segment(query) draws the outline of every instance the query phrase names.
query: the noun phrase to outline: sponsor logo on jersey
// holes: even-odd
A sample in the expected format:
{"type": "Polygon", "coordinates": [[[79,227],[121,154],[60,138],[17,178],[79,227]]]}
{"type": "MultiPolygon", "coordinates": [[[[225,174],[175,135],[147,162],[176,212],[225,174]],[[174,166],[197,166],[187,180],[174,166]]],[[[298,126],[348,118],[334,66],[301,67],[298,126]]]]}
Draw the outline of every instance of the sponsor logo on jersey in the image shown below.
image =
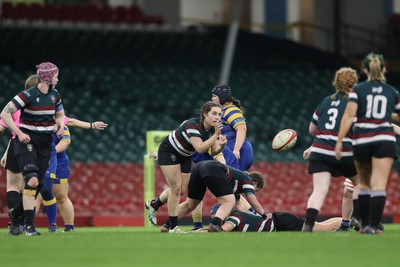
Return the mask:
{"type": "Polygon", "coordinates": [[[31,144],[27,144],[27,150],[30,152],[34,151],[33,150],[33,145],[31,144]]]}
{"type": "Polygon", "coordinates": [[[380,87],[372,87],[372,93],[378,93],[378,94],[382,93],[383,89],[382,86],[378,86],[380,87]]]}

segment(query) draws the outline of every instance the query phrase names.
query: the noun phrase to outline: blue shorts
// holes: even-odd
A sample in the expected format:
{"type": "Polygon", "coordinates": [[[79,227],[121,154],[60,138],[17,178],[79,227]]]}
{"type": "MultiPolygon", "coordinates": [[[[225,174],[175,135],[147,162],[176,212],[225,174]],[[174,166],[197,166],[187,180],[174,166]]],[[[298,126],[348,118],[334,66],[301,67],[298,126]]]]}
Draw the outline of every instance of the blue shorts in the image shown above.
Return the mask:
{"type": "Polygon", "coordinates": [[[56,178],[54,182],[56,184],[64,184],[69,183],[70,175],[70,163],[69,159],[65,159],[65,160],[58,161],[57,171],[56,174],[56,178]]]}
{"type": "MultiPolygon", "coordinates": [[[[249,140],[246,138],[240,150],[239,170],[245,171],[249,170],[253,163],[253,149],[251,144],[249,140]]],[[[236,140],[236,139],[232,139],[228,141],[227,146],[233,152],[236,140]]]]}

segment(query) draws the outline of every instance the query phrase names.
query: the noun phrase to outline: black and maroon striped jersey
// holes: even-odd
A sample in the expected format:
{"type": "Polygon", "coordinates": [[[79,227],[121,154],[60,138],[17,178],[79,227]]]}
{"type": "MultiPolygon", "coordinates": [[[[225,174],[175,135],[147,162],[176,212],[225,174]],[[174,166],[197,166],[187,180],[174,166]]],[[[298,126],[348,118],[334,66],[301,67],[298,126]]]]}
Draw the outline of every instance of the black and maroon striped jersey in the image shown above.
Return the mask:
{"type": "Polygon", "coordinates": [[[57,111],[62,110],[61,98],[57,90],[51,89],[48,93],[44,94],[38,88],[34,87],[23,91],[17,94],[11,101],[15,104],[18,109],[21,109],[20,124],[20,128],[24,128],[34,132],[40,133],[51,134],[53,133],[55,122],[54,116],[57,111]]]}
{"type": "Polygon", "coordinates": [[[237,210],[235,210],[226,218],[225,222],[234,225],[234,229],[231,231],[246,232],[270,232],[274,231],[274,224],[272,218],[269,219],[263,218],[260,216],[251,214],[246,212],[242,212],[237,210]]]}
{"type": "MultiPolygon", "coordinates": [[[[334,100],[329,96],[325,97],[313,114],[311,122],[317,126],[317,133],[311,148],[310,160],[325,161],[337,163],[338,162],[335,156],[335,147],[342,117],[347,105],[347,100],[344,93],[339,92],[334,100]]],[[[353,156],[351,132],[343,139],[343,150],[341,162],[346,163],[353,163],[353,156]]]]}
{"type": "Polygon", "coordinates": [[[248,195],[255,194],[254,185],[252,178],[242,171],[229,166],[227,166],[229,170],[229,173],[227,173],[228,177],[227,178],[233,190],[233,193],[238,196],[239,195],[243,193],[247,196],[248,195]]]}
{"type": "Polygon", "coordinates": [[[357,115],[356,113],[357,120],[354,124],[353,146],[375,143],[384,142],[396,142],[396,139],[393,128],[391,124],[391,113],[400,113],[400,94],[395,88],[385,83],[374,81],[367,81],[356,85],[353,89],[349,96],[349,101],[354,102],[358,104],[357,115]]]}

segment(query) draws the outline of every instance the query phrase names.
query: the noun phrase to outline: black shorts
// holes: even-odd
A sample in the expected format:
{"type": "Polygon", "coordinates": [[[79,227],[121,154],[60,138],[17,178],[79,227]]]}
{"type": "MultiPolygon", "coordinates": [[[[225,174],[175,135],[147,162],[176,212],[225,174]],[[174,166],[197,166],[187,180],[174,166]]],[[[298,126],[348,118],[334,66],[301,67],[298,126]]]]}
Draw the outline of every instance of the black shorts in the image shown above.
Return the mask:
{"type": "Polygon", "coordinates": [[[192,199],[202,200],[207,188],[208,188],[215,197],[219,197],[227,195],[234,194],[231,186],[227,179],[227,174],[228,170],[226,166],[214,160],[208,160],[206,161],[202,161],[195,165],[195,166],[192,170],[189,182],[188,189],[188,197],[192,199]]]}
{"type": "Polygon", "coordinates": [[[190,173],[191,171],[191,165],[192,161],[190,156],[184,156],[178,153],[172,146],[169,142],[167,136],[161,143],[158,150],[158,159],[157,161],[158,165],[162,166],[167,165],[175,165],[180,164],[181,166],[181,172],[184,173],[190,173]]]}
{"type": "Polygon", "coordinates": [[[30,165],[35,165],[38,169],[38,178],[40,182],[42,181],[48,168],[52,150],[52,136],[48,134],[37,133],[21,129],[25,133],[29,135],[31,140],[29,144],[22,143],[17,139],[15,140],[14,149],[14,156],[16,160],[19,170],[23,171],[25,166],[30,165]]]}
{"type": "Polygon", "coordinates": [[[397,147],[396,143],[392,142],[382,142],[380,143],[376,143],[363,145],[353,146],[354,159],[359,162],[364,163],[370,163],[372,157],[379,158],[383,158],[388,157],[392,158],[397,159],[397,147]]]}
{"type": "Polygon", "coordinates": [[[347,177],[352,177],[358,174],[354,163],[337,163],[337,164],[332,162],[322,161],[310,160],[309,163],[308,173],[311,174],[323,172],[328,172],[334,177],[338,177],[342,176],[347,177]]]}
{"type": "Polygon", "coordinates": [[[20,171],[15,157],[14,154],[15,139],[11,139],[7,153],[6,165],[5,168],[10,171],[15,173],[19,173],[20,171]]]}
{"type": "Polygon", "coordinates": [[[272,214],[275,230],[275,231],[279,232],[280,231],[300,231],[302,230],[305,219],[301,218],[290,213],[284,212],[273,212],[272,214]]]}

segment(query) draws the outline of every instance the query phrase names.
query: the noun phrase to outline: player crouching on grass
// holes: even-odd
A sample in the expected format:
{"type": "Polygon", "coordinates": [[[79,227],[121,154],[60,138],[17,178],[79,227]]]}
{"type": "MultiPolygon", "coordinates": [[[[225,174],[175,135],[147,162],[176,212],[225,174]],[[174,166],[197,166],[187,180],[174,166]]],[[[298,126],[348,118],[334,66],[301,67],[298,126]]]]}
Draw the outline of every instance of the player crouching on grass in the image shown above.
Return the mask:
{"type": "MultiPolygon", "coordinates": [[[[202,200],[205,194],[207,187],[213,195],[217,197],[220,207],[206,230],[209,232],[223,232],[221,225],[223,221],[231,212],[233,208],[245,211],[243,207],[240,203],[240,194],[244,193],[248,201],[255,211],[263,217],[261,218],[266,218],[265,212],[254,193],[264,187],[264,179],[260,172],[255,172],[247,173],[233,168],[214,160],[208,160],[197,163],[192,170],[188,187],[188,196],[187,200],[179,205],[178,219],[193,211],[202,200]]],[[[168,222],[163,225],[162,231],[169,228],[168,222]]]]}

